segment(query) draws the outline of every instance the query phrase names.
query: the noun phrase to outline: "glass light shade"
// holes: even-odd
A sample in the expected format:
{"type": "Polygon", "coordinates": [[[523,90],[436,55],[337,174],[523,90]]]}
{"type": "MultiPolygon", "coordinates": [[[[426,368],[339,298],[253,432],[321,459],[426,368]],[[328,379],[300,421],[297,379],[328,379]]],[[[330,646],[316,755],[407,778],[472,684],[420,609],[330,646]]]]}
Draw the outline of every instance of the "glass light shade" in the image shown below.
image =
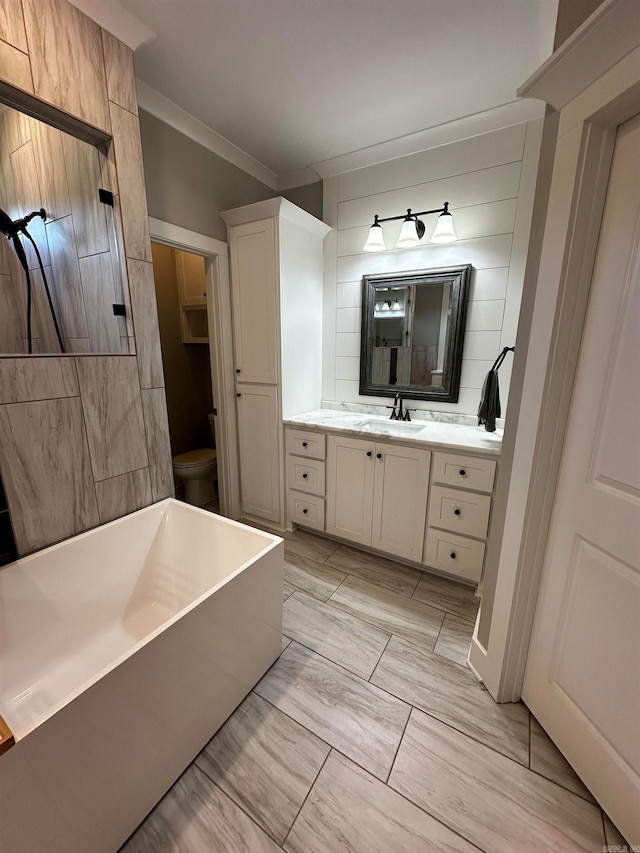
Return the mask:
{"type": "Polygon", "coordinates": [[[389,311],[390,309],[390,302],[384,302],[381,310],[385,311],[389,311]]]}
{"type": "Polygon", "coordinates": [[[382,231],[382,226],[376,223],[371,226],[368,237],[361,251],[371,252],[382,251],[386,249],[386,247],[382,231]]]}
{"type": "Polygon", "coordinates": [[[403,221],[399,237],[396,243],[396,248],[406,248],[418,245],[420,240],[417,232],[416,221],[408,218],[403,221]]]}
{"type": "Polygon", "coordinates": [[[391,310],[395,311],[399,311],[402,310],[402,307],[397,299],[396,299],[393,305],[392,306],[391,310]]]}
{"type": "Polygon", "coordinates": [[[431,237],[431,242],[436,243],[446,243],[455,241],[457,239],[453,225],[453,217],[449,212],[443,213],[438,217],[435,229],[431,237]]]}

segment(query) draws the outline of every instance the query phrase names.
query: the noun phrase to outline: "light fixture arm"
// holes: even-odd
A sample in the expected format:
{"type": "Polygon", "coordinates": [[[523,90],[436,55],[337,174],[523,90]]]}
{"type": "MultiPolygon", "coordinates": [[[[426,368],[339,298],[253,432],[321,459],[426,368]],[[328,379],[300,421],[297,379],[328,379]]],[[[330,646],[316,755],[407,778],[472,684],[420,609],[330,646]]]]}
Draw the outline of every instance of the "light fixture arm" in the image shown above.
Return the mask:
{"type": "Polygon", "coordinates": [[[409,208],[406,214],[396,216],[384,217],[380,217],[376,214],[374,217],[374,225],[385,222],[410,219],[414,219],[420,216],[436,213],[442,214],[443,213],[447,214],[448,212],[449,202],[445,202],[443,207],[424,211],[414,212],[409,208]]]}

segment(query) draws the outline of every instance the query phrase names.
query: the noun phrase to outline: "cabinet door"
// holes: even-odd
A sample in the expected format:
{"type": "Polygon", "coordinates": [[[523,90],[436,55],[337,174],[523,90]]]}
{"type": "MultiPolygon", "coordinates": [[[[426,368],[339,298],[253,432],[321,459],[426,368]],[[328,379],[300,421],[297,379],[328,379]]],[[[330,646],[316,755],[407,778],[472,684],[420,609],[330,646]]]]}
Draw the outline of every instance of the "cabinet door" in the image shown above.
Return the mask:
{"type": "Polygon", "coordinates": [[[182,307],[206,306],[206,284],[205,261],[204,257],[190,253],[176,250],[175,254],[179,301],[182,307]]]}
{"type": "Polygon", "coordinates": [[[281,520],[280,479],[280,450],[277,388],[271,386],[237,385],[237,399],[241,501],[243,513],[279,524],[281,520]]]}
{"type": "Polygon", "coordinates": [[[403,446],[376,444],[375,453],[375,479],[371,546],[397,556],[418,562],[422,560],[429,481],[430,452],[424,449],[403,446]]]}
{"type": "Polygon", "coordinates": [[[327,487],[326,510],[326,532],[354,542],[367,545],[371,544],[371,526],[373,499],[375,448],[374,442],[344,437],[329,436],[327,443],[327,487]]]}
{"type": "Polygon", "coordinates": [[[235,368],[241,382],[278,384],[278,321],[276,227],[272,218],[232,227],[229,231],[230,245],[235,368]]]}

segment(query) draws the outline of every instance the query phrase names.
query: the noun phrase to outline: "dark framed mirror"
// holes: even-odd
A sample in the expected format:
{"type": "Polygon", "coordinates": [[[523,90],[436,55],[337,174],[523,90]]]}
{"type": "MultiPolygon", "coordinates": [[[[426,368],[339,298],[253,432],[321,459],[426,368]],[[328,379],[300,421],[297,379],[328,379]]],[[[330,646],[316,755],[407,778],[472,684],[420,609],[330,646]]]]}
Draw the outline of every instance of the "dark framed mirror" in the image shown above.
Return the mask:
{"type": "Polygon", "coordinates": [[[362,305],[360,387],[360,395],[393,396],[399,393],[410,399],[424,399],[455,403],[458,399],[465,325],[472,265],[465,265],[396,274],[367,275],[362,279],[362,305]]]}

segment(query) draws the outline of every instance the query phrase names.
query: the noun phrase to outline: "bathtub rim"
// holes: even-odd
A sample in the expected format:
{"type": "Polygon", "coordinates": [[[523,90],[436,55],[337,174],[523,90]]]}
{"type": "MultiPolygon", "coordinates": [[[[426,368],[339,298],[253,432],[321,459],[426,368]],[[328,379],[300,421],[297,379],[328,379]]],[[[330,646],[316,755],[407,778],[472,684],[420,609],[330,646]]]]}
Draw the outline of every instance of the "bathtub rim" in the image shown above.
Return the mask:
{"type": "Polygon", "coordinates": [[[35,716],[33,721],[19,728],[14,728],[10,720],[10,715],[0,707],[0,711],[14,740],[12,746],[18,743],[79,696],[164,632],[244,571],[248,567],[284,542],[283,538],[268,532],[170,497],[157,502],[39,550],[5,565],[0,570],[23,565],[36,558],[41,558],[43,554],[60,549],[72,541],[77,541],[96,534],[96,532],[113,527],[129,519],[155,511],[160,507],[176,505],[188,512],[194,512],[204,516],[215,516],[215,522],[240,528],[248,528],[268,541],[263,548],[246,560],[218,582],[195,598],[143,638],[135,643],[126,651],[118,655],[58,701],[53,703],[47,710],[35,716]]]}

